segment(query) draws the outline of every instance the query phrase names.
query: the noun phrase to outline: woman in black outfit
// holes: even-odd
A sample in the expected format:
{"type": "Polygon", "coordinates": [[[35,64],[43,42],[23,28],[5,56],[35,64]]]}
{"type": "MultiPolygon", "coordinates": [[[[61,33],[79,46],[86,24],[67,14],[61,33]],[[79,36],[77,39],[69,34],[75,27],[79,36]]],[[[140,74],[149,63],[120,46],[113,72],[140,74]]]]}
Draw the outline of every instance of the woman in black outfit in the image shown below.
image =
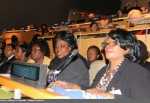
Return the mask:
{"type": "Polygon", "coordinates": [[[86,61],[77,51],[77,45],[76,38],[71,33],[64,31],[60,32],[55,36],[55,37],[54,41],[55,57],[51,62],[49,68],[50,70],[54,70],[58,69],[62,72],[58,74],[57,80],[66,81],[66,82],[75,83],[79,85],[84,88],[88,86],[89,86],[89,78],[88,67],[86,61]]]}
{"type": "MultiPolygon", "coordinates": [[[[92,89],[87,89],[86,91],[94,95],[103,96],[110,98],[128,97],[129,98],[147,98],[147,100],[150,96],[150,73],[144,68],[138,64],[137,64],[133,62],[137,62],[137,58],[140,56],[139,45],[137,40],[133,34],[125,30],[121,29],[117,29],[110,31],[106,40],[105,47],[106,58],[107,58],[109,62],[108,65],[101,69],[98,73],[93,83],[92,87],[89,87],[92,89]]],[[[62,86],[66,87],[73,84],[68,83],[64,82],[58,82],[57,84],[58,86],[62,86]]]]}

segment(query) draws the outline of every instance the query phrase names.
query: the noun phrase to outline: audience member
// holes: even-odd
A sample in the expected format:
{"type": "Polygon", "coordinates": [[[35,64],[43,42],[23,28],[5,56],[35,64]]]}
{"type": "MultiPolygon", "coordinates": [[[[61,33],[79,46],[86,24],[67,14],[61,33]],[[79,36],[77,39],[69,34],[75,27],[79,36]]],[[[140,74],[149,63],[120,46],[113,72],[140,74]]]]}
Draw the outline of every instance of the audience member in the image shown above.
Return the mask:
{"type": "Polygon", "coordinates": [[[55,36],[54,45],[56,57],[53,59],[49,67],[51,71],[52,70],[55,70],[56,68],[62,71],[58,75],[57,80],[65,81],[68,82],[75,83],[79,85],[84,88],[89,86],[89,75],[87,66],[86,61],[82,56],[78,53],[73,54],[74,50],[77,50],[77,43],[75,38],[72,33],[66,32],[67,31],[64,31],[60,32],[55,36]],[[67,64],[65,64],[66,62],[70,62],[67,64]]]}
{"type": "Polygon", "coordinates": [[[89,47],[87,51],[87,61],[89,65],[93,62],[97,60],[103,60],[103,57],[101,53],[99,48],[96,46],[93,45],[89,47]]]}
{"type": "Polygon", "coordinates": [[[92,21],[90,25],[90,31],[94,32],[99,30],[100,29],[98,23],[96,21],[92,21]]]}
{"type": "Polygon", "coordinates": [[[4,57],[2,61],[0,63],[0,73],[8,73],[9,75],[10,71],[12,62],[15,60],[15,54],[16,46],[18,43],[18,38],[16,36],[12,36],[11,39],[11,40],[10,44],[6,44],[4,48],[4,57]]]}
{"type": "MultiPolygon", "coordinates": [[[[46,41],[42,39],[37,39],[39,40],[34,40],[36,41],[32,42],[31,47],[31,56],[30,54],[31,59],[33,59],[35,63],[40,64],[42,64],[49,65],[49,64],[51,60],[47,55],[48,55],[49,48],[47,42],[46,41]]],[[[29,60],[28,63],[30,63],[29,60]]]]}
{"type": "Polygon", "coordinates": [[[147,47],[143,41],[139,40],[139,48],[140,54],[138,55],[140,55],[137,61],[137,63],[138,63],[144,67],[145,68],[149,70],[150,72],[150,62],[147,61],[147,60],[150,56],[148,51],[147,48],[147,47]]]}
{"type": "MultiPolygon", "coordinates": [[[[108,33],[108,37],[106,41],[107,43],[106,48],[105,46],[106,57],[109,61],[109,64],[105,67],[102,69],[100,71],[97,75],[92,86],[93,88],[86,90],[88,92],[95,95],[105,96],[111,98],[118,98],[123,97],[134,98],[145,98],[149,99],[150,95],[150,80],[149,82],[150,77],[150,73],[145,69],[141,66],[135,63],[133,63],[137,60],[139,51],[138,47],[138,43],[137,40],[133,34],[122,29],[115,29],[117,30],[113,30],[108,33]]],[[[65,82],[60,81],[56,81],[56,85],[59,86],[67,88],[68,87],[69,88],[70,86],[68,85],[73,85],[73,84],[65,82]]],[[[75,87],[79,89],[80,87],[76,85],[75,87]]]]}
{"type": "Polygon", "coordinates": [[[4,59],[1,61],[0,66],[0,73],[10,73],[11,65],[11,64],[15,59],[15,54],[14,56],[15,52],[15,46],[11,44],[6,44],[5,48],[4,49],[4,59]]]}
{"type": "Polygon", "coordinates": [[[21,43],[23,44],[18,44],[16,47],[15,56],[16,60],[20,61],[25,62],[28,60],[27,56],[28,52],[27,54],[28,50],[28,45],[25,43],[21,43]]]}
{"type": "MultiPolygon", "coordinates": [[[[141,19],[145,16],[143,15],[141,9],[139,8],[132,8],[128,13],[128,14],[129,27],[131,27],[138,23],[142,20],[144,19],[141,19]]],[[[145,30],[136,30],[138,31],[134,31],[132,32],[136,35],[144,35],[145,34],[145,30]]]]}
{"type": "Polygon", "coordinates": [[[105,61],[104,63],[103,57],[101,53],[99,48],[96,46],[93,45],[89,47],[87,51],[87,61],[89,64],[89,68],[90,66],[89,71],[89,75],[90,85],[91,85],[98,71],[104,66],[105,66],[105,61]]]}
{"type": "Polygon", "coordinates": [[[118,10],[117,12],[117,16],[118,18],[123,17],[123,15],[122,10],[118,10]]]}
{"type": "Polygon", "coordinates": [[[143,14],[145,14],[149,12],[149,11],[148,7],[143,6],[141,7],[140,8],[143,14]]]}
{"type": "Polygon", "coordinates": [[[112,27],[111,23],[110,25],[111,19],[107,16],[100,16],[99,25],[100,28],[108,28],[112,27]]]}
{"type": "Polygon", "coordinates": [[[150,91],[149,93],[150,88],[148,85],[150,84],[149,80],[150,76],[149,72],[145,69],[139,65],[132,62],[136,62],[139,57],[139,52],[140,52],[138,48],[138,43],[136,39],[133,34],[122,29],[116,29],[118,30],[113,30],[108,34],[108,38],[107,41],[108,45],[105,47],[106,57],[109,61],[109,65],[108,65],[99,72],[96,77],[93,84],[94,89],[91,89],[87,90],[88,92],[96,94],[109,96],[112,95],[112,96],[117,95],[121,95],[126,97],[135,98],[148,98],[150,95],[150,91]],[[117,90],[118,88],[119,92],[113,93],[116,88],[117,90]],[[109,90],[109,94],[108,92],[109,90]]]}
{"type": "Polygon", "coordinates": [[[42,24],[40,27],[41,36],[42,35],[44,35],[48,33],[49,32],[48,27],[48,25],[46,24],[42,24]]]}
{"type": "Polygon", "coordinates": [[[135,8],[131,9],[128,13],[128,18],[131,19],[141,19],[139,18],[143,17],[143,15],[140,9],[141,8],[135,8]]]}
{"type": "Polygon", "coordinates": [[[95,21],[96,17],[96,14],[91,12],[91,13],[88,14],[88,20],[86,21],[90,22],[95,21]]]}

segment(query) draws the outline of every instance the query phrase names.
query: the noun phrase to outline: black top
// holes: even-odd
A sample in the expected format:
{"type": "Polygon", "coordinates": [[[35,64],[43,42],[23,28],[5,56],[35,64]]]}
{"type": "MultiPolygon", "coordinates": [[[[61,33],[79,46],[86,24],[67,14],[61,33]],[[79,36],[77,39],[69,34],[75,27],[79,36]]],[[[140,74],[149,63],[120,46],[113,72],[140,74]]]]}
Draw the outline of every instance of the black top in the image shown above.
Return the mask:
{"type": "Polygon", "coordinates": [[[10,73],[11,66],[14,60],[15,61],[16,60],[14,55],[13,57],[12,55],[12,57],[8,59],[9,58],[5,58],[3,59],[5,60],[1,61],[0,66],[0,73],[10,73]]]}
{"type": "MultiPolygon", "coordinates": [[[[119,68],[118,72],[115,74],[113,78],[109,84],[107,88],[107,91],[111,91],[113,89],[122,91],[121,92],[121,96],[117,96],[117,97],[121,97],[136,98],[149,98],[150,96],[150,72],[146,70],[146,69],[141,66],[137,64],[133,63],[127,59],[125,59],[125,60],[119,68]]],[[[105,72],[106,72],[106,67],[105,67],[99,71],[92,85],[92,87],[96,87],[96,86],[105,72]]]]}
{"type": "Polygon", "coordinates": [[[148,70],[150,71],[150,62],[146,61],[143,63],[141,63],[141,67],[142,66],[148,70]]]}
{"type": "MultiPolygon", "coordinates": [[[[63,71],[59,74],[57,79],[60,80],[68,82],[75,83],[81,86],[81,88],[84,88],[89,86],[89,74],[86,62],[84,58],[80,55],[77,55],[69,64],[67,67],[65,67],[63,71]]],[[[55,70],[61,63],[65,61],[66,58],[62,59],[54,58],[51,62],[50,67],[49,65],[50,70],[55,70]]]]}

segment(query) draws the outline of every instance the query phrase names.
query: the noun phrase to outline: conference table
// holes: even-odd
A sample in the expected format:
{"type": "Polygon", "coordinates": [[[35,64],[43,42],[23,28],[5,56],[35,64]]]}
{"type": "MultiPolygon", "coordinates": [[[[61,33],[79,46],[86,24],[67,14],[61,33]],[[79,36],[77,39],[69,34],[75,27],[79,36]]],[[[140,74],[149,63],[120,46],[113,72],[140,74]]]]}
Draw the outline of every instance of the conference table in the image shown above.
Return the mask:
{"type": "Polygon", "coordinates": [[[13,90],[18,89],[20,90],[23,97],[27,97],[29,99],[65,99],[66,97],[51,91],[49,91],[45,89],[37,88],[21,83],[13,80],[8,76],[6,76],[0,75],[0,83],[1,87],[6,88],[11,91],[15,91],[13,90]]]}

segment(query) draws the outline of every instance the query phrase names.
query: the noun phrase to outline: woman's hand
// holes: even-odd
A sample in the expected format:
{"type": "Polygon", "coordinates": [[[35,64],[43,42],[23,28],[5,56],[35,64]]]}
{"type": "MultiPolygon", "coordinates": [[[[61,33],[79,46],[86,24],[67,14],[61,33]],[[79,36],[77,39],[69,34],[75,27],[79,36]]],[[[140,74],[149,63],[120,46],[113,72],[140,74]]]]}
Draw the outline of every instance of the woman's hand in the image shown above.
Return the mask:
{"type": "Polygon", "coordinates": [[[90,88],[92,89],[87,89],[86,92],[96,95],[100,95],[105,92],[106,91],[104,91],[100,89],[94,88],[90,88]]]}
{"type": "Polygon", "coordinates": [[[54,90],[48,87],[48,88],[45,89],[50,92],[54,92],[54,90]]]}
{"type": "Polygon", "coordinates": [[[109,99],[114,99],[114,98],[113,94],[109,93],[110,92],[105,92],[104,90],[96,88],[90,88],[92,89],[88,89],[85,91],[91,94],[99,96],[103,96],[109,99]]]}
{"type": "Polygon", "coordinates": [[[55,85],[66,89],[81,89],[80,86],[74,83],[64,82],[66,81],[61,81],[57,80],[59,81],[55,81],[55,85]]]}

